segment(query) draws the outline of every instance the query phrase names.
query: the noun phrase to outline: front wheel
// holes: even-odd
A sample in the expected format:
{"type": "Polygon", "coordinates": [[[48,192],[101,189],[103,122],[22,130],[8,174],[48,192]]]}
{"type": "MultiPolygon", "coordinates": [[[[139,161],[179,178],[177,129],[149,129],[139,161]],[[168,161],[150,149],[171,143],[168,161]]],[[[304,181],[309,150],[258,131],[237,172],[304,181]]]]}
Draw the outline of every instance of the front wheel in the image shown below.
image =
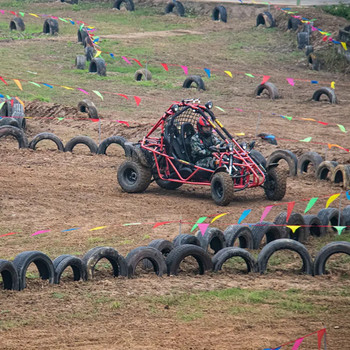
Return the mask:
{"type": "Polygon", "coordinates": [[[231,177],[228,173],[224,172],[220,172],[213,175],[211,182],[211,191],[212,197],[216,204],[221,206],[225,206],[229,204],[233,200],[234,194],[234,187],[233,182],[231,177]]]}
{"type": "Polygon", "coordinates": [[[267,171],[264,186],[265,194],[268,200],[281,200],[285,196],[286,190],[286,183],[287,177],[283,170],[275,167],[271,168],[267,171]]]}
{"type": "Polygon", "coordinates": [[[117,177],[119,184],[124,191],[130,193],[144,192],[147,189],[151,182],[151,169],[145,167],[139,163],[134,161],[127,160],[122,163],[119,167],[117,173],[117,177]]]}

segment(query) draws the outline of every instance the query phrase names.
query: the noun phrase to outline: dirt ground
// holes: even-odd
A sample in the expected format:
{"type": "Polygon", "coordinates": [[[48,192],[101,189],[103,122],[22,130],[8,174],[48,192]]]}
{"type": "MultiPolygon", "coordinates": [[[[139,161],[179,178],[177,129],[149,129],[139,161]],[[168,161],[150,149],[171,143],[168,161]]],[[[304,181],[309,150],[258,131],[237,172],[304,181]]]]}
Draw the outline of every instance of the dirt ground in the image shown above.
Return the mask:
{"type": "MultiPolygon", "coordinates": [[[[255,349],[272,348],[327,326],[329,349],[348,349],[350,342],[349,330],[350,321],[349,266],[320,277],[302,276],[289,268],[297,269],[300,263],[298,259],[288,265],[273,269],[266,275],[244,274],[240,271],[200,275],[189,269],[175,277],[158,277],[140,270],[134,279],[113,278],[104,266],[94,280],[74,283],[67,275],[58,286],[27,275],[27,288],[20,292],[0,291],[0,349],[171,349],[255,349]],[[241,290],[249,294],[241,295],[241,290]]],[[[326,197],[342,189],[328,182],[316,181],[313,173],[288,179],[287,193],[283,201],[274,203],[266,200],[262,189],[249,190],[237,193],[233,202],[226,208],[215,206],[208,187],[183,186],[175,191],[164,191],[153,182],[144,194],[124,194],[117,183],[116,172],[124,157],[121,147],[113,145],[108,149],[108,156],[92,155],[82,146],[76,147],[73,153],[59,153],[49,141],[40,143],[37,150],[18,149],[15,140],[6,138],[0,140],[0,236],[12,232],[16,234],[0,237],[0,258],[13,259],[18,253],[28,250],[40,250],[53,259],[62,254],[73,254],[81,257],[94,246],[112,246],[125,257],[130,250],[158,238],[173,239],[179,232],[188,233],[199,216],[213,216],[225,212],[229,213],[215,222],[215,226],[223,230],[230,224],[236,224],[244,209],[252,209],[248,222],[259,222],[263,207],[276,203],[266,219],[272,221],[292,201],[296,201],[295,211],[302,213],[310,197],[322,197],[309,213],[314,214],[325,207],[326,197]],[[176,221],[153,229],[154,222],[176,221]],[[35,236],[30,235],[38,230],[50,230],[35,236]],[[123,226],[128,223],[142,223],[138,225],[123,226]],[[75,231],[61,232],[75,227],[75,231]]],[[[349,111],[348,75],[326,71],[316,72],[307,69],[305,59],[286,64],[273,61],[235,62],[220,55],[221,43],[219,39],[209,50],[183,51],[183,61],[203,68],[208,54],[212,65],[223,71],[228,65],[234,71],[271,75],[283,98],[273,101],[252,96],[258,81],[237,73],[232,81],[223,76],[211,82],[206,92],[134,87],[127,88],[125,92],[142,97],[140,107],[129,107],[128,102],[107,98],[101,109],[101,133],[99,137],[99,123],[87,121],[72,103],[47,103],[26,101],[27,133],[28,141],[41,131],[53,132],[65,142],[77,135],[88,135],[97,142],[111,135],[120,135],[135,142],[147,132],[174,100],[199,96],[202,101],[211,100],[226,112],[214,108],[215,113],[230,131],[245,134],[240,140],[257,140],[256,148],[266,156],[276,149],[289,149],[299,156],[306,151],[316,151],[329,160],[335,160],[343,164],[349,164],[349,153],[336,148],[328,149],[327,143],[337,144],[349,149],[348,135],[341,132],[337,123],[350,130],[349,111]],[[336,92],[339,104],[309,101],[316,86],[301,82],[292,87],[286,83],[286,76],[327,82],[336,81],[336,92]],[[255,137],[257,131],[275,134],[279,145],[271,145],[255,137]],[[293,142],[310,136],[315,143],[293,142]],[[115,122],[116,119],[128,121],[129,127],[115,122]],[[297,118],[313,118],[328,125],[297,118]],[[279,115],[294,116],[291,122],[279,115]]],[[[230,12],[236,20],[230,21],[225,29],[240,33],[253,26],[258,9],[250,7],[241,13],[236,8],[230,12]]],[[[308,17],[319,16],[325,29],[334,30],[346,22],[309,8],[308,17]]],[[[322,242],[310,238],[306,245],[314,257],[322,245],[336,238],[331,232],[322,242]]],[[[216,32],[224,30],[220,24],[203,20],[203,26],[193,29],[195,33],[216,32]]],[[[134,32],[117,38],[135,44],[146,35],[134,32]]],[[[307,337],[300,349],[317,349],[317,336],[307,337]]],[[[148,33],[155,36],[161,51],[162,35],[148,33]]],[[[243,46],[239,50],[249,51],[249,47],[243,46]]]]}

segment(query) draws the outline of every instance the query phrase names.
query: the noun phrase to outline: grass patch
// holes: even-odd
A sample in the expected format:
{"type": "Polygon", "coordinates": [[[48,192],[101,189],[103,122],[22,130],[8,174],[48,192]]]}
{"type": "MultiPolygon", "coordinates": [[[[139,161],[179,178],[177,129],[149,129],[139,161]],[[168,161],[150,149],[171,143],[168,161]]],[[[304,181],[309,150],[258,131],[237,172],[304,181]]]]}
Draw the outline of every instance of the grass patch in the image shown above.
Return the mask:
{"type": "Polygon", "coordinates": [[[350,6],[349,4],[341,3],[337,5],[331,5],[323,6],[322,9],[326,12],[331,14],[335,16],[343,17],[348,20],[350,20],[350,6]]]}

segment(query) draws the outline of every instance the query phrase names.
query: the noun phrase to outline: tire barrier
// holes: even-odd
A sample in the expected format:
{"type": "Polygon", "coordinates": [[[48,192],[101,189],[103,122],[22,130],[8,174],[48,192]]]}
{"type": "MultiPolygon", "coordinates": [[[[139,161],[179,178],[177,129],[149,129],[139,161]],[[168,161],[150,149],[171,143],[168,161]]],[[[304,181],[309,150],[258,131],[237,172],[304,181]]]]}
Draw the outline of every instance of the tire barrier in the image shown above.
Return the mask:
{"type": "Polygon", "coordinates": [[[152,80],[152,75],[150,71],[146,69],[140,69],[135,72],[134,79],[137,81],[141,81],[143,80],[148,81],[152,80]]]}
{"type": "Polygon", "coordinates": [[[80,112],[88,114],[89,118],[93,119],[97,119],[99,118],[97,109],[95,105],[91,100],[85,99],[81,101],[80,101],[77,106],[80,112]]]}
{"type": "Polygon", "coordinates": [[[313,46],[311,45],[306,45],[305,48],[305,54],[307,57],[312,53],[314,52],[313,46]]]}
{"type": "Polygon", "coordinates": [[[298,160],[297,166],[298,172],[299,174],[308,173],[309,168],[310,164],[313,168],[316,175],[317,169],[322,162],[323,162],[323,158],[316,152],[305,152],[298,160]]]}
{"type": "Polygon", "coordinates": [[[321,221],[317,215],[312,215],[308,214],[310,215],[303,215],[304,223],[305,223],[305,227],[308,236],[310,235],[316,237],[321,237],[325,235],[326,233],[326,228],[322,226],[322,222],[321,221]]]}
{"type": "Polygon", "coordinates": [[[200,76],[196,75],[189,75],[185,80],[183,84],[183,88],[191,88],[192,84],[195,84],[198,91],[199,90],[206,90],[204,82],[200,76]]]}
{"type": "Polygon", "coordinates": [[[24,31],[25,29],[25,25],[23,19],[19,17],[14,17],[10,22],[9,27],[11,31],[14,30],[20,31],[24,31]]]}
{"type": "Polygon", "coordinates": [[[82,29],[78,29],[77,34],[77,39],[78,43],[82,43],[82,45],[85,41],[85,39],[88,35],[88,32],[86,28],[84,26],[82,29]]]}
{"type": "Polygon", "coordinates": [[[283,236],[281,232],[280,227],[276,226],[272,223],[270,222],[262,221],[260,222],[255,224],[252,229],[253,247],[253,249],[259,249],[260,245],[261,245],[264,238],[266,239],[266,243],[272,242],[274,240],[279,239],[283,236]]]}
{"type": "Polygon", "coordinates": [[[316,171],[316,173],[315,175],[317,179],[322,180],[327,180],[331,181],[334,175],[334,170],[338,164],[337,162],[333,161],[324,161],[320,163],[316,171]]]}
{"type": "Polygon", "coordinates": [[[198,238],[195,236],[188,234],[180,234],[176,236],[173,241],[173,246],[176,247],[181,246],[179,245],[190,244],[195,245],[201,247],[201,244],[198,238]]]}
{"type": "Polygon", "coordinates": [[[298,160],[295,154],[292,152],[288,150],[277,150],[273,152],[272,152],[270,156],[268,157],[266,166],[268,166],[273,163],[279,163],[279,161],[283,159],[284,160],[288,163],[289,169],[289,175],[292,176],[296,176],[297,174],[297,166],[298,160]]]}
{"type": "Polygon", "coordinates": [[[43,140],[50,140],[54,142],[57,146],[58,150],[64,152],[64,146],[62,142],[55,134],[47,132],[43,132],[38,134],[31,140],[29,144],[29,148],[35,150],[38,143],[43,140]]]}
{"type": "Polygon", "coordinates": [[[304,245],[299,242],[289,239],[281,239],[268,243],[261,251],[258,256],[257,263],[260,274],[264,274],[267,269],[267,265],[270,258],[274,253],[280,250],[290,250],[295,252],[299,254],[303,262],[302,271],[303,273],[311,275],[313,274],[313,262],[311,257],[308,251],[304,245]]]}
{"type": "Polygon", "coordinates": [[[57,20],[50,18],[48,19],[46,19],[43,26],[43,33],[46,34],[53,35],[57,35],[59,31],[59,25],[57,20]]]}
{"type": "Polygon", "coordinates": [[[344,221],[345,222],[343,222],[345,226],[350,227],[350,205],[347,206],[343,209],[342,214],[344,221]]]}
{"type": "MultiPolygon", "coordinates": [[[[163,239],[154,239],[156,240],[152,240],[148,245],[148,247],[151,247],[156,249],[159,250],[165,259],[166,257],[174,247],[173,243],[167,240],[163,239]]],[[[146,269],[151,269],[153,266],[150,260],[146,259],[144,260],[143,261],[143,267],[146,269]]]]}
{"type": "Polygon", "coordinates": [[[208,253],[202,248],[192,244],[183,244],[185,245],[180,245],[176,247],[170,252],[166,258],[167,271],[168,275],[177,275],[179,268],[180,264],[186,257],[191,256],[196,259],[199,268],[199,272],[202,276],[207,270],[212,270],[212,261],[208,253]]]}
{"type": "Polygon", "coordinates": [[[263,25],[267,27],[268,28],[276,27],[276,23],[275,20],[270,12],[266,11],[265,12],[258,14],[256,21],[256,26],[263,25]]]}
{"type": "Polygon", "coordinates": [[[208,228],[203,235],[201,231],[196,232],[196,236],[200,242],[200,246],[206,251],[210,248],[216,253],[220,250],[227,246],[226,245],[225,237],[222,231],[216,228],[208,228]]]}
{"type": "Polygon", "coordinates": [[[125,152],[124,145],[126,141],[127,140],[123,137],[121,136],[112,136],[103,140],[98,147],[97,154],[102,154],[106,155],[106,152],[108,148],[111,144],[117,144],[121,146],[124,150],[125,152]]]}
{"type": "Polygon", "coordinates": [[[62,273],[71,266],[74,281],[94,279],[96,264],[102,259],[107,259],[112,265],[114,277],[134,277],[137,265],[145,260],[151,264],[158,276],[166,273],[170,275],[177,275],[182,261],[187,257],[191,256],[197,261],[200,275],[211,270],[216,272],[221,270],[226,261],[234,257],[241,257],[247,265],[247,272],[265,274],[269,260],[274,253],[281,250],[293,251],[299,254],[303,263],[302,272],[306,274],[322,275],[326,273],[326,262],[332,255],[341,253],[350,255],[350,242],[337,241],[329,243],[320,249],[313,261],[306,247],[298,241],[282,238],[267,243],[258,254],[257,261],[246,249],[235,247],[225,247],[218,251],[211,259],[208,253],[202,248],[192,244],[186,244],[173,247],[170,241],[159,239],[153,241],[146,247],[139,247],[131,250],[125,258],[112,247],[96,247],[91,249],[81,258],[68,254],[60,255],[52,261],[47,255],[39,251],[25,251],[17,255],[13,261],[0,259],[0,271],[3,289],[20,291],[26,288],[26,272],[31,263],[35,264],[42,279],[48,280],[49,284],[60,284],[62,273]]]}
{"type": "MultiPolygon", "coordinates": [[[[96,73],[101,76],[106,76],[106,65],[105,60],[99,57],[97,58],[92,58],[89,67],[89,73],[96,73]]],[[[92,47],[88,47],[86,48],[90,48],[94,49],[92,47]]],[[[87,59],[88,61],[88,58],[87,59]]]]}
{"type": "Polygon", "coordinates": [[[313,52],[308,55],[308,60],[307,58],[308,63],[311,67],[311,69],[316,71],[320,71],[322,67],[321,60],[316,56],[317,55],[313,52]]]}
{"type": "Polygon", "coordinates": [[[75,67],[78,69],[85,70],[86,66],[86,56],[82,55],[77,55],[75,61],[75,67]]]}
{"type": "Polygon", "coordinates": [[[303,49],[309,44],[309,33],[307,32],[299,32],[297,35],[297,37],[298,49],[302,50],[303,49]]]}
{"type": "Polygon", "coordinates": [[[290,18],[289,19],[287,25],[287,29],[290,30],[297,31],[302,24],[301,20],[293,17],[292,17],[290,18]]]}
{"type": "Polygon", "coordinates": [[[347,242],[339,241],[337,242],[332,242],[323,247],[318,253],[315,258],[314,263],[314,275],[321,275],[326,273],[326,269],[325,268],[327,261],[331,256],[335,254],[342,253],[349,255],[350,255],[350,242],[347,242]]]}
{"type": "Polygon", "coordinates": [[[307,231],[304,220],[302,215],[298,213],[292,212],[289,217],[288,222],[286,221],[287,217],[287,212],[285,211],[277,215],[274,221],[274,224],[279,225],[294,225],[301,226],[293,232],[291,229],[286,226],[281,226],[280,228],[281,234],[281,238],[287,238],[301,242],[305,242],[308,236],[307,231]]]}
{"type": "Polygon", "coordinates": [[[272,83],[270,82],[266,82],[266,83],[258,85],[256,89],[255,90],[255,96],[260,97],[264,91],[266,91],[269,98],[273,100],[276,99],[280,98],[277,87],[272,83]]]}
{"type": "Polygon", "coordinates": [[[212,261],[213,267],[213,271],[217,271],[221,270],[223,265],[225,262],[233,257],[241,257],[245,262],[247,266],[247,272],[257,272],[257,263],[254,257],[246,250],[241,248],[233,247],[226,247],[221,250],[213,256],[212,261]]]}
{"type": "Polygon", "coordinates": [[[227,22],[227,12],[225,7],[221,5],[219,5],[214,8],[212,12],[212,19],[215,21],[221,21],[225,23],[227,22]]]}
{"type": "Polygon", "coordinates": [[[92,154],[96,154],[98,150],[98,146],[97,145],[90,137],[84,136],[75,136],[77,137],[73,137],[70,141],[69,140],[65,146],[64,151],[67,152],[72,152],[75,146],[79,144],[83,144],[87,146],[92,154]]]}
{"type": "Polygon", "coordinates": [[[86,61],[91,62],[94,57],[95,53],[95,51],[93,47],[88,46],[84,48],[85,53],[86,61]]]}
{"type": "MultiPolygon", "coordinates": [[[[344,219],[342,214],[341,212],[340,214],[338,209],[329,207],[330,208],[325,208],[320,210],[317,215],[321,222],[322,227],[323,226],[329,226],[329,224],[332,226],[338,226],[338,220],[340,226],[344,226],[344,219]]],[[[333,231],[337,232],[335,228],[332,227],[333,231]]]]}
{"type": "Polygon", "coordinates": [[[165,14],[168,14],[174,12],[174,7],[176,10],[177,15],[183,17],[185,14],[185,9],[183,5],[180,1],[175,0],[168,3],[165,8],[165,14]]]}
{"type": "Polygon", "coordinates": [[[133,0],[116,0],[113,7],[114,8],[118,10],[120,10],[120,6],[124,3],[126,10],[130,11],[134,11],[134,9],[135,9],[133,0]]]}
{"type": "Polygon", "coordinates": [[[28,148],[28,142],[27,138],[25,134],[22,130],[17,127],[9,125],[3,125],[5,126],[0,126],[0,137],[13,136],[17,141],[20,149],[21,148],[28,148]]]}
{"type": "Polygon", "coordinates": [[[346,190],[350,188],[350,165],[338,165],[333,169],[333,174],[331,180],[332,182],[341,186],[342,188],[346,190]]]}
{"type": "Polygon", "coordinates": [[[225,230],[223,233],[225,238],[227,248],[228,247],[233,247],[237,241],[238,243],[239,241],[239,248],[253,249],[254,247],[253,237],[251,229],[247,226],[235,225],[229,225],[225,230]]]}
{"type": "Polygon", "coordinates": [[[333,89],[328,87],[324,87],[315,91],[312,97],[312,100],[316,101],[320,101],[320,97],[323,95],[325,95],[328,99],[328,101],[332,104],[336,104],[338,103],[337,98],[333,89]]]}

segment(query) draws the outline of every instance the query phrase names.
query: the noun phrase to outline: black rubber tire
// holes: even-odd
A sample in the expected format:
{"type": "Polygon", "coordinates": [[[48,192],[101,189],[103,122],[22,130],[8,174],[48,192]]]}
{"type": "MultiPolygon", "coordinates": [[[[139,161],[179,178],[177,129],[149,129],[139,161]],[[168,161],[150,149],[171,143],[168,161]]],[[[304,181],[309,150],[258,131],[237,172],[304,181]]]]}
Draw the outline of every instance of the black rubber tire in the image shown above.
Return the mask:
{"type": "Polygon", "coordinates": [[[117,277],[120,276],[128,276],[128,267],[125,258],[117,252],[114,248],[110,247],[96,247],[91,249],[83,256],[82,260],[86,270],[86,278],[91,279],[94,277],[95,267],[99,260],[104,258],[109,261],[113,268],[113,276],[117,277]]]}
{"type": "Polygon", "coordinates": [[[327,261],[333,254],[342,253],[350,255],[350,242],[342,241],[336,241],[338,242],[333,242],[329,243],[322,248],[318,253],[315,258],[314,263],[314,275],[320,275],[325,274],[326,270],[325,269],[326,263],[327,261]]]}
{"type": "Polygon", "coordinates": [[[350,165],[337,165],[334,169],[331,180],[334,183],[342,186],[342,188],[346,190],[350,188],[350,165]]]}
{"type": "MultiPolygon", "coordinates": [[[[148,245],[148,247],[151,247],[156,249],[160,251],[165,259],[166,257],[169,253],[174,247],[173,243],[167,240],[163,239],[154,239],[156,240],[152,240],[148,245]]],[[[153,268],[153,266],[151,262],[147,259],[146,259],[144,260],[143,261],[143,266],[145,269],[149,269],[153,268]]]]}
{"type": "Polygon", "coordinates": [[[90,36],[89,33],[85,38],[83,44],[84,48],[89,47],[94,47],[93,41],[90,36]]]}
{"type": "Polygon", "coordinates": [[[106,76],[106,65],[105,60],[99,57],[95,58],[92,58],[89,67],[89,73],[96,73],[101,76],[106,76]]]}
{"type": "Polygon", "coordinates": [[[203,236],[200,230],[195,234],[198,239],[202,248],[206,251],[208,251],[209,246],[213,251],[214,249],[215,254],[220,250],[226,247],[226,242],[225,237],[222,231],[217,228],[212,227],[208,227],[204,235],[203,236]]]}
{"type": "Polygon", "coordinates": [[[200,76],[198,75],[189,75],[185,80],[183,84],[183,88],[191,88],[191,85],[194,83],[196,86],[197,90],[206,90],[204,82],[200,76]]]}
{"type": "Polygon", "coordinates": [[[107,148],[112,144],[117,144],[121,146],[124,150],[124,144],[127,140],[124,137],[120,136],[112,136],[103,140],[98,147],[97,154],[104,154],[106,155],[107,148]]]}
{"type": "Polygon", "coordinates": [[[125,3],[125,8],[129,11],[134,11],[134,9],[135,9],[133,0],[116,0],[114,4],[113,8],[120,10],[120,7],[123,2],[125,3]]]}
{"type": "Polygon", "coordinates": [[[54,283],[54,269],[53,264],[50,258],[45,254],[39,251],[25,251],[18,254],[13,261],[13,265],[14,265],[17,271],[18,275],[18,290],[23,290],[26,286],[26,274],[28,266],[32,263],[34,263],[38,269],[41,278],[44,280],[48,279],[50,284],[54,283]]]}
{"type": "Polygon", "coordinates": [[[307,249],[304,245],[299,242],[289,239],[279,239],[268,244],[262,249],[258,256],[257,263],[260,274],[264,274],[267,268],[267,264],[270,258],[276,251],[283,250],[290,250],[294,251],[298,253],[302,259],[303,263],[302,271],[306,274],[313,275],[313,262],[311,257],[307,249]]]}
{"type": "Polygon", "coordinates": [[[140,262],[146,259],[152,263],[155,272],[158,276],[162,276],[167,270],[167,268],[164,257],[158,249],[149,246],[147,247],[139,247],[134,249],[129,252],[125,259],[127,263],[128,267],[128,276],[133,277],[135,273],[136,268],[139,263],[140,262]]]}
{"type": "Polygon", "coordinates": [[[312,100],[317,101],[319,101],[321,96],[324,95],[326,95],[328,99],[331,104],[336,104],[337,102],[337,97],[336,97],[334,89],[327,87],[322,87],[314,92],[312,98],[312,100]]]}
{"type": "Polygon", "coordinates": [[[312,45],[306,45],[305,48],[305,55],[308,56],[315,51],[314,50],[314,49],[312,45]]]}
{"type": "Polygon", "coordinates": [[[312,69],[312,70],[319,71],[322,69],[323,65],[323,60],[322,63],[318,56],[313,52],[308,55],[308,64],[310,64],[312,69]]]}
{"type": "Polygon", "coordinates": [[[98,147],[97,145],[90,137],[86,136],[78,136],[74,137],[66,143],[64,151],[67,152],[73,152],[74,147],[79,144],[83,144],[87,146],[92,154],[96,154],[98,149],[98,147]]]}
{"type": "Polygon", "coordinates": [[[91,62],[94,57],[94,48],[89,46],[88,46],[84,48],[85,52],[86,61],[91,62]]]}
{"type": "Polygon", "coordinates": [[[211,182],[211,192],[212,198],[216,204],[221,206],[225,206],[231,203],[234,197],[234,187],[233,182],[231,177],[228,173],[224,172],[218,172],[212,177],[211,182]]]}
{"type": "Polygon", "coordinates": [[[344,222],[343,221],[344,225],[345,226],[350,227],[350,205],[347,206],[343,209],[342,214],[344,222]]]}
{"type": "Polygon", "coordinates": [[[302,25],[302,24],[301,20],[293,17],[290,17],[288,21],[287,27],[289,31],[290,30],[296,31],[298,30],[300,25],[302,25]]]}
{"type": "Polygon", "coordinates": [[[266,236],[266,242],[269,243],[282,237],[282,233],[281,232],[280,227],[274,225],[274,223],[262,221],[255,224],[252,229],[253,249],[259,249],[260,246],[262,241],[263,237],[266,236]]]}
{"type": "Polygon", "coordinates": [[[262,165],[264,169],[266,169],[267,163],[266,158],[258,151],[253,149],[253,150],[250,151],[250,156],[257,165],[261,164],[262,165]]]}
{"type": "Polygon", "coordinates": [[[303,217],[305,224],[305,228],[309,235],[316,237],[321,237],[325,235],[326,233],[325,227],[322,227],[322,225],[321,221],[318,217],[317,215],[313,215],[309,214],[310,215],[303,215],[303,217]]]}
{"type": "Polygon", "coordinates": [[[185,244],[176,247],[169,253],[166,259],[167,271],[168,275],[177,275],[179,266],[183,259],[187,257],[187,256],[191,256],[195,258],[199,266],[199,272],[201,275],[205,273],[205,271],[212,269],[212,263],[211,259],[209,255],[203,248],[190,244],[185,244]]]}
{"type": "Polygon", "coordinates": [[[294,234],[293,233],[291,229],[285,226],[281,226],[280,228],[281,234],[281,238],[287,238],[295,240],[300,242],[304,242],[306,241],[308,237],[308,233],[305,227],[305,223],[302,215],[298,213],[292,212],[287,223],[286,219],[287,217],[287,212],[285,211],[278,214],[274,220],[274,224],[279,225],[300,225],[301,227],[296,230],[294,234]]]}
{"type": "Polygon", "coordinates": [[[64,152],[64,146],[61,140],[55,134],[47,132],[43,132],[38,134],[33,138],[29,144],[29,148],[35,150],[38,143],[43,140],[50,140],[54,142],[57,146],[58,150],[64,152]]]}
{"type": "MultiPolygon", "coordinates": [[[[339,217],[339,210],[336,208],[328,207],[330,208],[325,208],[320,210],[317,214],[317,215],[321,222],[321,225],[326,226],[330,226],[328,225],[334,226],[338,226],[339,217]]],[[[344,221],[345,221],[343,216],[341,212],[340,214],[340,224],[339,226],[344,226],[344,221]]],[[[336,229],[332,227],[333,232],[337,232],[337,230],[336,229]]],[[[325,227],[325,231],[327,232],[329,227],[325,227]]]]}
{"type": "Polygon", "coordinates": [[[26,136],[24,132],[19,128],[14,126],[8,125],[3,125],[5,126],[0,126],[0,137],[13,136],[17,141],[20,149],[21,148],[28,148],[28,141],[26,136]]]}
{"type": "MultiPolygon", "coordinates": [[[[20,102],[16,99],[13,99],[13,105],[12,107],[8,107],[8,109],[10,112],[10,116],[17,120],[18,126],[20,128],[24,130],[26,128],[26,124],[24,108],[20,102]]],[[[11,106],[11,101],[9,101],[8,102],[11,106]]]]}
{"type": "Polygon", "coordinates": [[[73,272],[73,277],[74,281],[85,280],[87,279],[86,266],[81,259],[75,256],[66,254],[58,257],[53,261],[53,263],[55,274],[54,281],[55,285],[60,283],[61,276],[63,272],[67,267],[71,267],[73,272]]]}
{"type": "Polygon", "coordinates": [[[264,189],[267,199],[275,201],[280,200],[282,200],[285,195],[286,191],[286,181],[287,177],[283,170],[278,168],[279,167],[275,167],[267,169],[264,185],[264,189]]]}
{"type": "Polygon", "coordinates": [[[297,166],[298,160],[295,154],[289,150],[277,150],[273,152],[272,152],[268,158],[267,161],[267,166],[274,163],[278,163],[281,159],[285,160],[288,164],[289,168],[289,175],[292,176],[296,176],[297,174],[297,166]]]}
{"type": "Polygon", "coordinates": [[[233,247],[236,241],[238,240],[239,242],[239,247],[241,248],[250,249],[254,249],[254,245],[252,233],[251,229],[247,226],[237,225],[229,225],[225,230],[223,233],[226,241],[226,246],[229,247],[233,247]]]}
{"type": "Polygon", "coordinates": [[[225,7],[221,5],[214,7],[212,14],[212,19],[215,21],[221,21],[225,23],[227,22],[227,12],[225,7]]]}
{"type": "Polygon", "coordinates": [[[19,17],[14,17],[10,22],[9,26],[10,30],[24,31],[25,29],[25,25],[23,19],[19,17]]]}
{"type": "Polygon", "coordinates": [[[148,81],[152,80],[152,75],[150,71],[146,69],[140,69],[135,72],[134,79],[137,81],[141,81],[143,80],[148,81]]]}
{"type": "Polygon", "coordinates": [[[212,260],[213,266],[213,271],[218,271],[222,269],[222,265],[228,260],[233,257],[240,257],[246,262],[247,268],[247,272],[256,272],[258,271],[257,267],[257,263],[254,257],[246,250],[241,248],[233,247],[226,247],[213,256],[212,260]]]}
{"type": "Polygon", "coordinates": [[[196,236],[189,234],[180,234],[176,236],[173,241],[173,246],[176,247],[186,244],[186,245],[190,244],[195,245],[201,247],[201,244],[199,240],[196,236]]]}
{"type": "Polygon", "coordinates": [[[0,259],[0,274],[2,278],[3,289],[10,290],[19,290],[19,287],[18,274],[16,269],[12,262],[6,260],[0,259]]]}
{"type": "Polygon", "coordinates": [[[154,178],[155,178],[155,181],[159,187],[160,187],[167,190],[174,190],[182,186],[183,184],[184,183],[170,181],[158,179],[160,178],[156,175],[154,178]]]}
{"type": "Polygon", "coordinates": [[[143,192],[147,189],[151,182],[152,173],[150,169],[144,166],[138,162],[126,160],[119,167],[117,172],[117,176],[118,182],[120,186],[125,192],[132,193],[136,193],[143,192]]]}
{"type": "Polygon", "coordinates": [[[49,18],[45,20],[43,27],[43,32],[44,34],[57,35],[59,31],[59,25],[57,20],[55,19],[49,18]]]}
{"type": "Polygon", "coordinates": [[[297,35],[297,37],[298,49],[302,50],[303,49],[309,44],[309,33],[307,32],[299,32],[297,35]]]}
{"type": "Polygon", "coordinates": [[[75,67],[78,69],[85,70],[86,66],[86,56],[82,55],[77,55],[75,61],[75,67]]]}
{"type": "Polygon", "coordinates": [[[266,83],[258,85],[256,89],[255,90],[255,96],[261,96],[262,92],[265,90],[268,92],[269,98],[273,100],[276,99],[280,98],[277,87],[272,83],[270,82],[266,82],[266,83]]]}
{"type": "Polygon", "coordinates": [[[4,118],[0,119],[0,126],[12,126],[18,128],[19,128],[19,124],[17,119],[16,118],[6,117],[2,117],[4,118]]]}
{"type": "Polygon", "coordinates": [[[173,9],[176,8],[177,15],[183,17],[185,14],[185,9],[183,5],[180,1],[173,0],[166,5],[165,9],[165,13],[167,14],[173,12],[173,9]]]}
{"type": "Polygon", "coordinates": [[[93,119],[97,119],[99,118],[97,108],[94,103],[90,100],[89,99],[85,99],[81,101],[78,104],[77,108],[78,108],[80,112],[84,113],[88,113],[89,118],[93,119]]]}
{"type": "Polygon", "coordinates": [[[316,152],[307,152],[303,154],[302,154],[300,158],[299,157],[297,165],[298,173],[301,174],[308,173],[308,168],[310,164],[313,166],[314,172],[316,174],[317,169],[319,165],[323,162],[323,158],[316,152]]]}
{"type": "Polygon", "coordinates": [[[83,44],[85,41],[85,39],[88,35],[86,28],[82,28],[81,31],[79,28],[77,34],[78,43],[79,43],[83,44]]]}
{"type": "Polygon", "coordinates": [[[256,26],[263,25],[264,25],[268,28],[276,27],[276,23],[275,20],[270,12],[266,11],[265,12],[258,14],[256,21],[256,26]]]}
{"type": "Polygon", "coordinates": [[[317,179],[322,180],[327,180],[331,181],[331,180],[334,175],[334,170],[338,163],[334,161],[324,161],[320,163],[316,171],[316,173],[315,175],[317,179]]]}

